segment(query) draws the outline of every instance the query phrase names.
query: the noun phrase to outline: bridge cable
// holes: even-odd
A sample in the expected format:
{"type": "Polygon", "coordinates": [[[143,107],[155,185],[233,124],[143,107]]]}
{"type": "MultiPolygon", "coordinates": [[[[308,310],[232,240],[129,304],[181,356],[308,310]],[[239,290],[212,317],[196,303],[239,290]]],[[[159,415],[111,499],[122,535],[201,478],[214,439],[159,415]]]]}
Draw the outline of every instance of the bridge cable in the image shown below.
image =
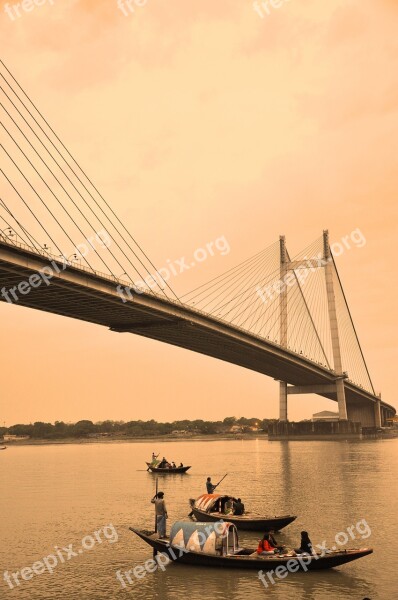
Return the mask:
{"type": "Polygon", "coordinates": [[[375,390],[373,384],[367,365],[357,333],[352,317],[351,313],[342,284],[336,264],[334,260],[333,254],[331,254],[334,267],[335,271],[339,284],[340,288],[344,301],[351,323],[356,339],[362,358],[371,386],[374,395],[376,396],[375,390]]]}
{"type": "Polygon", "coordinates": [[[2,169],[0,167],[0,171],[7,180],[8,182],[13,188],[34,218],[35,219],[51,241],[60,253],[61,257],[63,254],[61,250],[53,239],[51,235],[47,231],[40,221],[33,212],[25,201],[21,194],[18,191],[14,185],[2,169]]]}
{"type": "MultiPolygon", "coordinates": [[[[157,270],[155,266],[138,243],[124,225],[115,212],[102,195],[79,164],[77,162],[50,125],[28,95],[21,86],[1,59],[0,62],[6,70],[33,107],[61,145],[84,176],[94,189],[110,211],[149,263],[154,269],[166,286],[173,294],[177,301],[181,302],[178,297],[168,283],[164,279],[157,270]]],[[[140,263],[151,277],[151,274],[131,247],[115,226],[99,204],[95,199],[64,157],[59,151],[32,114],[6,79],[2,76],[14,93],[47,138],[90,196],[109,221],[140,263]]]]}
{"type": "MultiPolygon", "coordinates": [[[[29,246],[31,243],[35,249],[35,250],[40,251],[41,247],[39,243],[35,239],[22,225],[16,218],[14,215],[5,203],[3,199],[0,196],[0,201],[6,210],[9,215],[14,219],[17,224],[25,234],[28,238],[29,243],[25,245],[29,246]],[[36,242],[37,246],[36,248],[35,244],[36,242]]],[[[1,216],[2,220],[6,222],[9,228],[12,230],[14,229],[6,220],[3,216],[1,216]]],[[[23,238],[19,233],[19,237],[23,238]]],[[[26,243],[26,240],[23,241],[26,243]]]]}
{"type": "MultiPolygon", "coordinates": [[[[51,210],[29,180],[21,170],[17,164],[2,144],[0,146],[4,151],[17,169],[22,176],[37,196],[41,201],[43,205],[47,210],[59,226],[65,235],[67,237],[74,247],[76,247],[75,243],[69,235],[51,210]]],[[[94,270],[85,256],[83,258],[91,270],[94,270]]],[[[59,203],[68,215],[66,210],[57,198],[59,203]]],[[[84,236],[84,234],[77,225],[76,225],[82,235],[84,236]]],[[[23,155],[27,158],[21,149],[20,149],[23,155]]],[[[3,127],[5,126],[1,123],[0,123],[3,127]]],[[[30,164],[29,158],[27,159],[30,164]]],[[[16,143],[17,147],[19,145],[16,143]]],[[[72,216],[71,219],[73,221],[72,216]]]]}
{"type": "MultiPolygon", "coordinates": [[[[95,231],[95,229],[91,223],[74,201],[68,192],[56,176],[48,165],[40,155],[17,124],[0,101],[0,106],[2,106],[5,111],[24,137],[54,178],[66,194],[93,231],[95,231]]],[[[80,229],[69,214],[64,207],[63,207],[65,211],[79,230],[82,235],[85,236],[87,240],[109,272],[112,273],[111,269],[109,267],[98,252],[94,247],[88,238],[80,229]]],[[[16,144],[22,153],[48,188],[61,205],[63,206],[55,195],[30,161],[26,156],[19,146],[16,144]]],[[[108,246],[108,250],[121,269],[124,269],[123,265],[121,264],[110,249],[108,246]]],[[[96,216],[84,198],[77,189],[71,181],[70,182],[79,194],[83,200],[93,213],[95,217],[96,216]]],[[[142,276],[128,258],[123,251],[122,251],[130,263],[137,273],[140,278],[142,278],[142,276]]],[[[50,155],[59,168],[62,170],[55,159],[50,155]]],[[[6,128],[7,132],[13,140],[15,144],[16,142],[6,128]]],[[[102,227],[104,226],[100,219],[97,217],[102,227]]],[[[119,248],[121,249],[117,242],[115,241],[119,248]]],[[[5,126],[2,124],[3,128],[5,126]]]]}

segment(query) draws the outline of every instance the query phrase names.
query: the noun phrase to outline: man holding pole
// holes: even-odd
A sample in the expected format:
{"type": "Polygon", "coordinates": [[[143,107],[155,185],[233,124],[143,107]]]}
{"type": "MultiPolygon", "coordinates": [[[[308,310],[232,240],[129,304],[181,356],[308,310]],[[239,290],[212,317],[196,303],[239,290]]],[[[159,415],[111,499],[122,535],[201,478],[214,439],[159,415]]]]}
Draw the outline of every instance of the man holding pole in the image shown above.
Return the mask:
{"type": "Polygon", "coordinates": [[[216,485],[212,484],[211,479],[211,477],[208,477],[206,483],[207,494],[213,494],[216,489],[225,478],[228,475],[226,474],[216,485]]]}
{"type": "Polygon", "coordinates": [[[157,530],[160,539],[166,538],[166,520],[168,517],[166,506],[164,499],[164,492],[159,492],[152,498],[151,503],[155,505],[155,509],[157,530]]]}

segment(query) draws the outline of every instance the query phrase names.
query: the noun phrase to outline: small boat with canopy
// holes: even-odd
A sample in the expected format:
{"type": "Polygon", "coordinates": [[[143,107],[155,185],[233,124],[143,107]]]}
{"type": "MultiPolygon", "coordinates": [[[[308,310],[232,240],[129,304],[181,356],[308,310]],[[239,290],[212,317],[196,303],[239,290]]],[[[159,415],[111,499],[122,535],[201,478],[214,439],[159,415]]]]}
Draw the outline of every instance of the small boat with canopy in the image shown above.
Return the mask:
{"type": "Polygon", "coordinates": [[[228,512],[227,506],[237,502],[236,498],[232,496],[224,494],[204,494],[195,499],[190,499],[191,512],[198,521],[204,521],[215,522],[221,519],[233,523],[238,529],[254,531],[278,531],[285,527],[294,521],[297,517],[292,515],[274,516],[267,516],[257,515],[245,511],[243,515],[236,515],[228,512]]]}
{"type": "Polygon", "coordinates": [[[237,528],[233,523],[221,521],[214,523],[205,522],[199,523],[195,522],[177,521],[172,525],[169,538],[158,539],[158,534],[144,530],[130,529],[157,552],[165,555],[172,561],[193,565],[211,567],[224,567],[270,571],[282,566],[292,572],[333,568],[370,554],[374,551],[369,548],[333,551],[329,550],[321,554],[307,555],[296,555],[292,552],[285,554],[259,555],[255,548],[248,548],[240,547],[237,528]]]}

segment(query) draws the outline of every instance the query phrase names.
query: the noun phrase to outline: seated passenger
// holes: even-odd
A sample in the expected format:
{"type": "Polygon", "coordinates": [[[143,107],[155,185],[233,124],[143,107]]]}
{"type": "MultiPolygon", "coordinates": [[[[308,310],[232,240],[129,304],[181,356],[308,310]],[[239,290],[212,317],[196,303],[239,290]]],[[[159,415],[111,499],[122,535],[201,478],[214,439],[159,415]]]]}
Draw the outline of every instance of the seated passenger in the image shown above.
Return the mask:
{"type": "Polygon", "coordinates": [[[301,535],[300,548],[294,551],[298,554],[308,553],[306,554],[314,554],[314,551],[312,547],[312,543],[309,537],[308,532],[302,530],[301,535]]]}
{"type": "Polygon", "coordinates": [[[233,513],[234,503],[232,499],[228,499],[224,507],[224,514],[227,515],[233,513]]]}
{"type": "Polygon", "coordinates": [[[285,547],[281,545],[278,545],[278,544],[274,536],[270,531],[264,532],[269,535],[269,540],[271,544],[279,553],[283,553],[285,551],[285,547]]]}
{"type": "Polygon", "coordinates": [[[179,466],[179,468],[183,468],[183,463],[181,462],[179,466]]]}
{"type": "Polygon", "coordinates": [[[173,467],[171,468],[176,468],[176,465],[174,461],[173,461],[171,465],[173,467]]]}
{"type": "Polygon", "coordinates": [[[270,539],[270,535],[267,533],[265,533],[262,539],[263,540],[259,540],[259,544],[257,550],[257,554],[260,555],[266,555],[275,554],[276,548],[272,543],[270,539]]]}
{"type": "Polygon", "coordinates": [[[234,515],[235,515],[239,516],[244,514],[244,504],[242,503],[240,498],[238,498],[238,499],[234,506],[234,515]]]}

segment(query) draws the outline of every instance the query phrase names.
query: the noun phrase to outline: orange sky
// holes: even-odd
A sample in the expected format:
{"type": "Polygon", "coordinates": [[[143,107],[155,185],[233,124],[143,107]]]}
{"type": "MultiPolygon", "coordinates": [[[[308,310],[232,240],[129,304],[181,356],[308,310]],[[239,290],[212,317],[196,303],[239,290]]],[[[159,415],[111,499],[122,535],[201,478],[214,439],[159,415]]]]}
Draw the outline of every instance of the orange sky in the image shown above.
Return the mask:
{"type": "MultiPolygon", "coordinates": [[[[46,3],[12,21],[0,3],[0,34],[2,57],[158,267],[182,256],[191,256],[195,249],[224,235],[232,251],[224,256],[216,255],[170,282],[180,295],[263,249],[285,233],[291,255],[298,252],[329,228],[333,242],[359,227],[368,242],[362,248],[354,248],[336,260],[376,389],[388,403],[396,404],[393,390],[397,352],[395,308],[396,272],[394,265],[398,180],[398,85],[398,7],[395,0],[288,0],[261,19],[249,0],[150,0],[126,18],[113,0],[57,0],[46,3]]],[[[231,415],[267,417],[278,416],[278,385],[269,378],[212,359],[135,336],[115,334],[99,327],[0,303],[3,350],[0,423],[64,420],[219,418],[231,415]]],[[[295,399],[289,401],[290,419],[306,418],[317,410],[337,408],[335,404],[317,397],[295,399]]]]}

